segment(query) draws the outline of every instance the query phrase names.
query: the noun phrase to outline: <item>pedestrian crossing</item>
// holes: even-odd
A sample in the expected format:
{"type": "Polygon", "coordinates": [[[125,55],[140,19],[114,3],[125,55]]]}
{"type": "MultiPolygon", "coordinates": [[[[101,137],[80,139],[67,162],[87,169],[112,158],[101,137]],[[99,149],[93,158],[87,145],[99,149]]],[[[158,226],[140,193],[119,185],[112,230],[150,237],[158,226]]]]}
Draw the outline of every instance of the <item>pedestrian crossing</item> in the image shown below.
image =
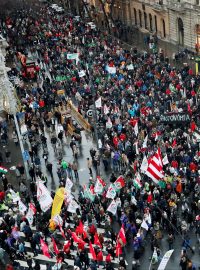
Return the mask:
{"type": "MultiPolygon", "coordinates": [[[[38,261],[42,270],[46,270],[47,268],[46,264],[48,264],[52,266],[52,267],[55,266],[56,262],[56,255],[50,253],[51,256],[52,254],[52,258],[49,258],[42,254],[42,251],[37,249],[37,255],[35,256],[32,250],[30,242],[27,241],[23,232],[19,232],[20,240],[21,238],[24,242],[26,254],[24,257],[14,260],[20,264],[21,268],[25,270],[29,268],[27,263],[27,259],[29,255],[31,257],[33,262],[33,267],[36,261],[38,261]]],[[[64,270],[65,269],[74,269],[74,259],[77,255],[76,244],[74,243],[75,250],[71,249],[70,253],[70,257],[66,255],[64,260],[67,264],[63,263],[64,270]]],[[[104,237],[104,242],[112,239],[109,238],[104,236],[105,232],[105,229],[103,228],[103,224],[101,224],[101,228],[97,228],[97,230],[98,234],[102,234],[104,237]]],[[[113,268],[117,270],[119,265],[119,260],[118,258],[114,258],[113,260],[112,258],[112,262],[113,268]]],[[[93,258],[89,252],[89,246],[87,243],[84,248],[88,251],[88,255],[91,260],[93,258]]],[[[102,252],[103,250],[103,260],[105,264],[105,257],[106,247],[104,246],[102,252]]],[[[31,229],[33,233],[33,234],[38,231],[37,230],[35,226],[31,226],[31,229]]],[[[56,234],[62,238],[60,230],[56,230],[56,234]]],[[[76,226],[72,223],[69,223],[70,228],[74,228],[76,226]]],[[[47,236],[47,242],[49,243],[51,242],[51,238],[47,236]]],[[[99,270],[103,268],[103,266],[99,266],[99,270]]],[[[127,263],[126,261],[126,265],[128,265],[127,263]]]]}

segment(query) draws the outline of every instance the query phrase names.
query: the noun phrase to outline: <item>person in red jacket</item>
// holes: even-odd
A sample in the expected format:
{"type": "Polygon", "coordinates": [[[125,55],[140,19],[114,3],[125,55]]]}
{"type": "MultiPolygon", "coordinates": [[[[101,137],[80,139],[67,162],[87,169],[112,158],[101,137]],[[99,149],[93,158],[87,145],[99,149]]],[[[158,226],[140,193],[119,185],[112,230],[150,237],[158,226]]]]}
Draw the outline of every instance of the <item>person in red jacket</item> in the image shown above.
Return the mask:
{"type": "Polygon", "coordinates": [[[102,250],[98,250],[96,258],[97,258],[97,262],[99,268],[100,265],[104,265],[103,259],[103,255],[102,250]]]}

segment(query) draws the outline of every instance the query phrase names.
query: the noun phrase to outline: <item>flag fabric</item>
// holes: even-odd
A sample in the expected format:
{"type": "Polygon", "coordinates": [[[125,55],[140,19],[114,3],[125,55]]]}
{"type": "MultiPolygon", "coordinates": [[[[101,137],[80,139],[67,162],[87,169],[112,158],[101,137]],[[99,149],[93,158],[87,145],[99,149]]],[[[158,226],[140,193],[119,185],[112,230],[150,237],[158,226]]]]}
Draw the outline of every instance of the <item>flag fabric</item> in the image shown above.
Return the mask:
{"type": "Polygon", "coordinates": [[[136,155],[139,155],[138,142],[135,142],[134,145],[135,145],[136,155]]]}
{"type": "Polygon", "coordinates": [[[52,268],[52,270],[60,270],[62,266],[62,263],[61,262],[57,262],[52,268]]]}
{"type": "Polygon", "coordinates": [[[167,153],[164,158],[162,160],[163,165],[165,165],[169,163],[169,162],[168,158],[167,153]]]}
{"type": "Polygon", "coordinates": [[[103,107],[104,114],[107,114],[105,115],[109,114],[109,109],[105,103],[104,105],[104,109],[103,107]]]}
{"type": "Polygon", "coordinates": [[[151,262],[156,263],[158,262],[158,257],[156,248],[154,248],[154,251],[152,257],[151,262]]]}
{"type": "Polygon", "coordinates": [[[134,128],[133,128],[136,136],[137,136],[139,132],[138,125],[138,121],[136,121],[134,128]]]}
{"type": "Polygon", "coordinates": [[[53,221],[57,224],[55,225],[62,226],[63,226],[63,220],[60,215],[58,215],[58,214],[54,216],[53,219],[53,221]]]}
{"type": "Polygon", "coordinates": [[[147,147],[148,136],[147,134],[143,142],[142,149],[146,149],[147,147]]]}
{"type": "Polygon", "coordinates": [[[123,176],[119,176],[115,182],[114,183],[115,186],[117,190],[119,190],[125,186],[124,176],[123,178],[123,176]]]}
{"type": "Polygon", "coordinates": [[[101,249],[102,247],[102,245],[99,240],[98,233],[96,232],[94,236],[94,244],[100,247],[101,249]]]}
{"type": "Polygon", "coordinates": [[[40,243],[43,254],[45,256],[49,258],[51,258],[51,257],[49,253],[47,244],[46,244],[42,238],[40,238],[40,243]]]}
{"type": "Polygon", "coordinates": [[[116,215],[118,203],[117,203],[113,200],[109,206],[108,207],[107,211],[113,213],[111,214],[116,215]]]}
{"type": "Polygon", "coordinates": [[[26,218],[31,226],[33,223],[33,219],[34,217],[32,209],[29,207],[28,211],[26,215],[26,218]]]}
{"type": "Polygon", "coordinates": [[[125,245],[127,241],[126,240],[125,232],[123,224],[118,234],[118,238],[120,238],[125,245]]]}
{"type": "Polygon", "coordinates": [[[102,103],[101,98],[100,96],[95,102],[96,109],[97,108],[101,108],[102,107],[102,103]]]}
{"type": "Polygon", "coordinates": [[[52,208],[51,217],[52,219],[55,215],[59,215],[61,210],[61,208],[63,204],[65,193],[65,189],[66,188],[63,187],[59,188],[56,192],[56,193],[54,197],[52,208]]]}
{"type": "Polygon", "coordinates": [[[61,225],[59,225],[59,227],[61,234],[64,239],[66,239],[66,237],[63,229],[61,225]]]}
{"type": "Polygon", "coordinates": [[[0,166],[0,173],[4,174],[8,173],[8,169],[7,169],[4,167],[0,166]]]}
{"type": "Polygon", "coordinates": [[[160,154],[158,150],[154,155],[149,161],[148,167],[145,173],[148,177],[150,177],[157,185],[158,183],[158,181],[164,177],[164,176],[162,168],[162,156],[161,158],[160,154]]]}
{"type": "Polygon", "coordinates": [[[108,189],[106,194],[106,198],[114,199],[116,195],[116,193],[115,186],[112,184],[111,183],[108,189]]]}
{"type": "Polygon", "coordinates": [[[135,177],[133,181],[133,185],[137,188],[140,189],[142,186],[141,180],[141,176],[140,176],[139,172],[138,172],[135,177]]]}
{"type": "Polygon", "coordinates": [[[33,213],[33,215],[35,215],[37,211],[35,206],[32,202],[31,204],[30,202],[29,207],[33,213]]]}
{"type": "Polygon", "coordinates": [[[192,112],[191,107],[189,101],[187,105],[188,112],[191,116],[192,112]]]}
{"type": "Polygon", "coordinates": [[[143,228],[148,231],[149,229],[148,225],[145,220],[143,220],[141,226],[143,228]]]}
{"type": "Polygon", "coordinates": [[[38,181],[37,184],[37,199],[40,205],[41,210],[44,212],[46,212],[51,206],[53,201],[49,192],[45,185],[44,185],[42,181],[38,181]]]}
{"type": "Polygon", "coordinates": [[[66,190],[71,192],[71,189],[73,185],[73,183],[67,176],[65,187],[66,190]]]}
{"type": "Polygon", "coordinates": [[[166,252],[159,265],[158,270],[164,270],[165,269],[168,262],[174,250],[174,249],[170,250],[169,250],[166,252]]]}
{"type": "Polygon", "coordinates": [[[84,188],[84,197],[89,199],[93,202],[95,198],[95,194],[93,189],[92,186],[89,188],[87,188],[84,184],[83,190],[84,188]]]}
{"type": "Polygon", "coordinates": [[[142,173],[143,172],[144,174],[144,171],[145,173],[148,167],[148,161],[146,155],[144,155],[141,165],[140,169],[142,173]]]}
{"type": "Polygon", "coordinates": [[[177,145],[176,138],[175,138],[172,143],[172,148],[173,148],[177,145]]]}
{"type": "Polygon", "coordinates": [[[117,239],[116,246],[116,255],[118,258],[120,254],[121,256],[122,252],[122,248],[121,245],[117,239]]]}
{"type": "Polygon", "coordinates": [[[52,236],[52,240],[54,251],[56,255],[59,254],[59,250],[56,243],[54,238],[52,236]]]}
{"type": "Polygon", "coordinates": [[[71,213],[76,213],[76,209],[80,207],[76,201],[75,200],[71,200],[68,206],[67,211],[71,213]]]}
{"type": "Polygon", "coordinates": [[[79,225],[76,227],[75,232],[77,235],[80,234],[82,235],[83,233],[83,236],[84,240],[87,236],[87,233],[84,228],[84,226],[81,220],[79,221],[79,225]]]}
{"type": "Polygon", "coordinates": [[[94,188],[94,192],[98,194],[102,194],[105,186],[106,186],[106,183],[98,176],[97,175],[97,180],[94,188]]]}
{"type": "Polygon", "coordinates": [[[92,245],[91,241],[89,244],[89,249],[92,256],[92,259],[95,260],[97,259],[95,251],[93,246],[92,245]]]}
{"type": "Polygon", "coordinates": [[[77,236],[75,232],[71,232],[73,233],[71,234],[74,241],[75,242],[79,244],[85,245],[86,244],[82,239],[77,236]]]}
{"type": "Polygon", "coordinates": [[[27,209],[26,205],[20,200],[19,201],[18,206],[19,206],[19,210],[23,215],[24,213],[27,209]]]}
{"type": "Polygon", "coordinates": [[[20,199],[19,193],[17,191],[17,194],[14,190],[10,189],[9,192],[11,194],[11,198],[13,201],[13,203],[15,203],[19,201],[20,199]]]}

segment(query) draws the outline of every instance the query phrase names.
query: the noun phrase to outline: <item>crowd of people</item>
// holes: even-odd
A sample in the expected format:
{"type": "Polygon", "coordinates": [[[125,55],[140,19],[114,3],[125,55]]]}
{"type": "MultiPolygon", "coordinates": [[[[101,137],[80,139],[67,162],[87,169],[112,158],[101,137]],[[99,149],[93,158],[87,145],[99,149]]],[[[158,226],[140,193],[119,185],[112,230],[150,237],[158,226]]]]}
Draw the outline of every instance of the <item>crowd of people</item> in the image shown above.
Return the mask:
{"type": "MultiPolygon", "coordinates": [[[[200,153],[198,137],[198,129],[200,125],[199,75],[194,75],[192,69],[186,65],[179,70],[171,66],[156,52],[150,50],[141,54],[136,47],[129,51],[121,47],[119,42],[80,18],[69,14],[57,13],[46,5],[38,11],[18,11],[0,22],[0,31],[7,40],[9,45],[7,52],[14,64],[9,75],[19,77],[22,81],[17,87],[17,94],[21,102],[21,110],[19,118],[23,117],[27,130],[27,140],[30,158],[29,162],[30,192],[26,186],[25,171],[22,164],[16,165],[16,178],[20,179],[20,187],[11,186],[4,170],[1,174],[4,189],[0,193],[1,206],[0,235],[0,258],[2,265],[6,265],[6,253],[10,263],[6,269],[20,269],[22,260],[26,260],[28,269],[40,270],[42,262],[36,257],[40,252],[56,260],[47,262],[46,269],[58,269],[72,266],[76,269],[89,269],[96,270],[101,264],[104,269],[139,269],[143,254],[148,247],[147,239],[150,239],[150,246],[153,256],[149,259],[152,265],[159,263],[164,255],[160,242],[165,236],[170,251],[176,244],[177,238],[182,239],[180,250],[180,266],[182,270],[196,269],[200,266],[192,261],[195,246],[199,249],[200,239],[200,170],[199,165],[200,153]],[[50,139],[58,160],[57,171],[61,188],[65,187],[68,178],[77,183],[79,188],[79,196],[73,199],[79,206],[75,213],[69,212],[69,198],[65,198],[60,215],[62,223],[51,219],[51,208],[44,212],[38,200],[37,185],[39,179],[46,186],[49,176],[53,177],[53,164],[48,161],[47,133],[50,139]],[[90,122],[92,132],[97,131],[98,141],[98,148],[90,151],[91,157],[87,159],[86,165],[89,171],[88,185],[83,187],[78,172],[78,150],[81,139],[82,127],[76,126],[76,133],[80,136],[70,135],[68,117],[63,120],[61,112],[58,108],[66,107],[68,101],[75,103],[79,113],[90,122]],[[158,181],[146,174],[147,169],[158,149],[160,154],[159,172],[163,175],[158,181]],[[71,137],[70,145],[74,158],[72,165],[65,161],[62,156],[63,140],[65,136],[71,137]],[[31,76],[24,71],[30,55],[35,61],[35,67],[31,76]],[[20,209],[21,201],[33,209],[33,221],[27,219],[27,210],[20,209]],[[133,264],[126,265],[126,250],[132,247],[133,264]],[[111,176],[107,179],[98,179],[100,165],[111,176]],[[41,166],[41,159],[44,159],[49,174],[45,175],[41,166]],[[86,112],[96,109],[96,119],[91,119],[86,112]],[[55,131],[55,121],[62,127],[57,135],[55,131]],[[101,193],[95,192],[98,181],[102,187],[101,193]],[[195,234],[197,243],[191,243],[191,234],[195,234]],[[107,210],[114,201],[117,209],[107,210]],[[29,250],[34,254],[34,258],[30,257],[29,250]],[[48,247],[45,254],[43,247],[48,247]],[[59,90],[64,90],[60,96],[59,90]],[[18,55],[23,55],[23,60],[18,55]]],[[[1,124],[1,144],[8,145],[8,128],[5,120],[1,124]]],[[[0,163],[9,163],[10,154],[6,146],[1,150],[0,163]]],[[[14,130],[12,137],[17,146],[18,139],[14,130]]],[[[55,198],[56,190],[51,192],[51,197],[55,198]]]]}

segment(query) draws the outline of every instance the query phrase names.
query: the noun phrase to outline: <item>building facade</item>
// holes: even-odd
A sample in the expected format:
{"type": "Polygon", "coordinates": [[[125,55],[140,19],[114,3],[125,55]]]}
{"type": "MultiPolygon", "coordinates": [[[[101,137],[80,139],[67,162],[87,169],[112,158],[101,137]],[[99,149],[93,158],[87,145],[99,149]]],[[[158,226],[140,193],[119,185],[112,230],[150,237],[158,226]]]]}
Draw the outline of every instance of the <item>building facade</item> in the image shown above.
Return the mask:
{"type": "MultiPolygon", "coordinates": [[[[114,0],[114,2],[110,0],[104,0],[106,6],[108,11],[110,3],[113,3],[112,8],[112,17],[121,21],[125,24],[132,27],[137,27],[141,32],[146,33],[155,34],[161,39],[168,42],[172,43],[181,47],[186,47],[194,50],[198,48],[198,46],[200,50],[200,0],[114,0]]],[[[101,9],[101,5],[99,0],[88,0],[93,6],[98,7],[98,10],[102,13],[101,9]]]]}

